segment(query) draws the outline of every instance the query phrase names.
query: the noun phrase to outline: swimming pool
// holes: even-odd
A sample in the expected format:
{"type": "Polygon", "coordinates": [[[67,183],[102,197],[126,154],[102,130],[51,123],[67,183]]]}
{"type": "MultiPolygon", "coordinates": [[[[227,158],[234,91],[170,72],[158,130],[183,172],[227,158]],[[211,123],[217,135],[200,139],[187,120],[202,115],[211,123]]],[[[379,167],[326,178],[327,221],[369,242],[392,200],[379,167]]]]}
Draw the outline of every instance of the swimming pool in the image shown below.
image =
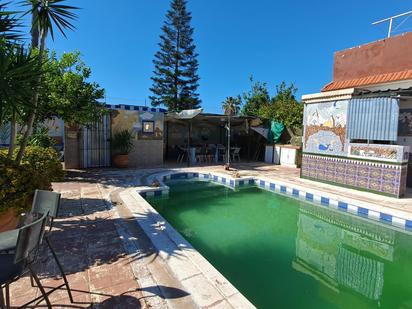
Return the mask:
{"type": "Polygon", "coordinates": [[[153,198],[148,199],[157,211],[170,223],[244,295],[259,308],[289,307],[322,308],[389,308],[412,307],[412,236],[381,224],[342,213],[253,187],[235,190],[208,182],[194,181],[173,181],[168,184],[170,188],[169,197],[153,198]]]}

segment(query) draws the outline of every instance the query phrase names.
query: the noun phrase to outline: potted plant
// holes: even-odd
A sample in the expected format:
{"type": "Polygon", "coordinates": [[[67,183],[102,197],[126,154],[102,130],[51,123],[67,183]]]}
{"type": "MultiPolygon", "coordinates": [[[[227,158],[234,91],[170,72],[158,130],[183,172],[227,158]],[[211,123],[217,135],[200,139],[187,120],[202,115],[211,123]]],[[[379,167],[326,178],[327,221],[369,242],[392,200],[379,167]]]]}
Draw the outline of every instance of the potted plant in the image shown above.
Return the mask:
{"type": "Polygon", "coordinates": [[[128,130],[124,130],[115,133],[112,138],[111,143],[112,148],[116,153],[113,158],[113,162],[115,166],[120,168],[124,168],[128,167],[129,160],[128,156],[132,149],[133,149],[132,136],[131,132],[128,130]]]}

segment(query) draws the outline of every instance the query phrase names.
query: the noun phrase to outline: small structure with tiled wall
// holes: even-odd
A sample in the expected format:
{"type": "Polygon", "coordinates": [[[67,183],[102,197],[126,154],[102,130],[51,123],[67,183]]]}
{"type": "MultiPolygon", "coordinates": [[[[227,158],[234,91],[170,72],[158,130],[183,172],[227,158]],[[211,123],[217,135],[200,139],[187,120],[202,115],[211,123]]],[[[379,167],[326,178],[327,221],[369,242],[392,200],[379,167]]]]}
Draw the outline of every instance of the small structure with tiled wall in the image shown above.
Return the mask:
{"type": "Polygon", "coordinates": [[[301,173],[301,177],[314,180],[397,197],[403,196],[406,190],[409,158],[409,150],[412,144],[412,61],[412,32],[335,53],[333,81],[325,86],[320,93],[305,95],[301,98],[305,104],[304,119],[303,153],[301,173]]]}
{"type": "Polygon", "coordinates": [[[132,136],[133,149],[129,155],[129,167],[150,167],[163,165],[163,143],[164,117],[165,109],[120,104],[114,105],[105,104],[110,113],[103,116],[101,121],[85,126],[68,126],[65,130],[65,168],[90,168],[111,167],[111,157],[116,153],[116,149],[111,149],[110,144],[111,136],[115,133],[123,130],[127,130],[131,132],[132,136]]]}
{"type": "Polygon", "coordinates": [[[164,115],[166,111],[162,109],[141,106],[119,105],[107,105],[111,110],[111,128],[112,134],[124,130],[128,130],[132,133],[133,139],[133,148],[129,156],[129,167],[140,167],[161,165],[163,164],[164,134],[164,115]]]}

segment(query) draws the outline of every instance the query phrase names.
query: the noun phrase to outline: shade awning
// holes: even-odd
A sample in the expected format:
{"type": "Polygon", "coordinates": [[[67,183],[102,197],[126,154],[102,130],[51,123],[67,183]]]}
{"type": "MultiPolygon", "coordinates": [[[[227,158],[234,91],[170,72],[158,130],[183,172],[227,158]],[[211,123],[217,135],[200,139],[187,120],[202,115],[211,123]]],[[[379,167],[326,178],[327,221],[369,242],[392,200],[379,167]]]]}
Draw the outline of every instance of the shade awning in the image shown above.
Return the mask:
{"type": "Polygon", "coordinates": [[[169,113],[168,116],[175,119],[185,120],[189,120],[194,118],[201,113],[202,113],[203,109],[201,108],[197,109],[195,109],[183,110],[179,112],[175,113],[169,113]]]}
{"type": "Polygon", "coordinates": [[[380,97],[378,98],[364,98],[352,99],[349,103],[347,127],[347,137],[350,139],[360,139],[386,141],[397,141],[399,110],[399,103],[398,99],[387,97],[380,97]]]}

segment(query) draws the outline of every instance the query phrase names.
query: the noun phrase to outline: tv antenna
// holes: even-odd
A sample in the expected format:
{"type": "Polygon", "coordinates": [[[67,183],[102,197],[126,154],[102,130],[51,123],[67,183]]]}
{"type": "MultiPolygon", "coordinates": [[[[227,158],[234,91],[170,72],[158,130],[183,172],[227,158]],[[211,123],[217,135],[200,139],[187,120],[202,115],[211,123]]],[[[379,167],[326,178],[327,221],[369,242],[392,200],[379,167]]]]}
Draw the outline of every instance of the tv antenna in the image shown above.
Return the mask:
{"type": "Polygon", "coordinates": [[[389,22],[389,28],[387,37],[389,38],[391,36],[392,32],[393,24],[393,20],[401,17],[408,16],[396,27],[398,27],[402,24],[412,15],[412,11],[409,11],[407,12],[393,16],[377,21],[372,23],[372,25],[375,25],[390,21],[389,22]]]}

